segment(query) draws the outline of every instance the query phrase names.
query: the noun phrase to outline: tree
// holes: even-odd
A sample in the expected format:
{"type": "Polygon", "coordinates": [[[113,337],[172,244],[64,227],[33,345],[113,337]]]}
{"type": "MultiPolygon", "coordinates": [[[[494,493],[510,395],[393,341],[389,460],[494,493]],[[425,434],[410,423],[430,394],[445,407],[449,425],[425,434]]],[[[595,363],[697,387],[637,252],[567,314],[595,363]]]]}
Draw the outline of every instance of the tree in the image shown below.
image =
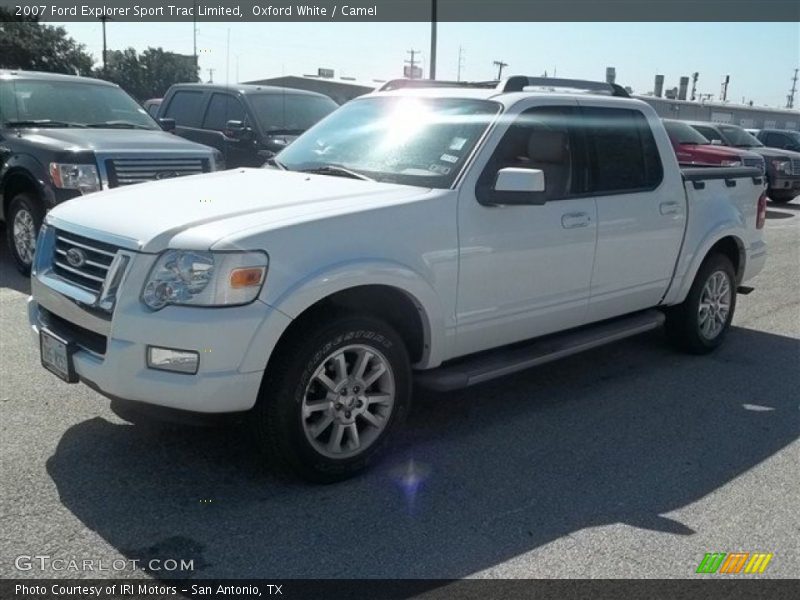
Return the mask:
{"type": "Polygon", "coordinates": [[[163,49],[150,47],[139,55],[134,48],[107,52],[107,68],[97,70],[97,76],[116,83],[139,101],[155,97],[161,97],[173,83],[198,81],[198,71],[193,57],[164,51],[163,49]]]}
{"type": "Polygon", "coordinates": [[[73,74],[90,75],[93,67],[93,59],[84,49],[83,45],[68,37],[64,28],[40,24],[37,18],[21,18],[14,16],[12,12],[0,7],[0,68],[24,69],[73,74]]]}

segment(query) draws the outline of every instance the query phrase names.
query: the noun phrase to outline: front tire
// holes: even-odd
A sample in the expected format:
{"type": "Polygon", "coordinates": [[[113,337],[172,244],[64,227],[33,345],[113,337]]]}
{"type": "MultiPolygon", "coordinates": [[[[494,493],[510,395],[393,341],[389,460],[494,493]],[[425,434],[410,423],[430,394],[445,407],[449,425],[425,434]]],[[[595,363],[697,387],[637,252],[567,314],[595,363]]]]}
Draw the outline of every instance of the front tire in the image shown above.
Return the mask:
{"type": "Polygon", "coordinates": [[[254,412],[254,427],[258,444],[269,454],[278,467],[311,482],[330,483],[348,478],[360,472],[381,453],[392,434],[402,425],[410,405],[411,383],[410,361],[402,340],[394,329],[380,319],[358,316],[341,316],[330,320],[312,319],[293,332],[268,370],[254,412]]]}
{"type": "Polygon", "coordinates": [[[699,269],[686,300],[680,305],[671,308],[667,311],[666,328],[668,337],[675,346],[684,351],[695,354],[705,354],[711,352],[721,344],[727,334],[734,314],[736,301],[736,277],[733,265],[727,256],[715,253],[707,257],[699,269]]]}
{"type": "Polygon", "coordinates": [[[10,253],[18,270],[25,276],[30,275],[33,260],[36,241],[44,216],[44,212],[38,199],[29,193],[23,192],[13,197],[10,203],[6,223],[6,234],[10,253]]]}

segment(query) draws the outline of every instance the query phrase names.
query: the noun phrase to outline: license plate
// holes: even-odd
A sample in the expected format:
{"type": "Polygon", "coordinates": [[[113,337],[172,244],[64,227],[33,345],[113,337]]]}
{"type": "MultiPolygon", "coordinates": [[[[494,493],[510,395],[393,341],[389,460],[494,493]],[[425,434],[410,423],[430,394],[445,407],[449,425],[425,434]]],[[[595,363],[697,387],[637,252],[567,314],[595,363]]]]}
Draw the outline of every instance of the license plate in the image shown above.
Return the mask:
{"type": "Polygon", "coordinates": [[[40,330],[40,340],[41,360],[43,367],[68,383],[75,383],[79,381],[72,362],[72,351],[69,342],[57,336],[46,330],[40,330]]]}

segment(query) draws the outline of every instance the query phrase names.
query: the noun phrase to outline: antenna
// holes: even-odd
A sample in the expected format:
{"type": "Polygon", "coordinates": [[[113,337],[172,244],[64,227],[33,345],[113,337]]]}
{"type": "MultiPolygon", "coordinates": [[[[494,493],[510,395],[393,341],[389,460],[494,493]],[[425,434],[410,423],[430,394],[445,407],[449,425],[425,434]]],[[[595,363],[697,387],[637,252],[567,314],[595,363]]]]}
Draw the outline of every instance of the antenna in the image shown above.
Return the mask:
{"type": "Polygon", "coordinates": [[[509,66],[508,63],[506,63],[501,60],[495,60],[494,62],[493,60],[493,65],[498,67],[498,74],[497,78],[498,80],[502,79],[502,72],[504,67],[509,66]]]}

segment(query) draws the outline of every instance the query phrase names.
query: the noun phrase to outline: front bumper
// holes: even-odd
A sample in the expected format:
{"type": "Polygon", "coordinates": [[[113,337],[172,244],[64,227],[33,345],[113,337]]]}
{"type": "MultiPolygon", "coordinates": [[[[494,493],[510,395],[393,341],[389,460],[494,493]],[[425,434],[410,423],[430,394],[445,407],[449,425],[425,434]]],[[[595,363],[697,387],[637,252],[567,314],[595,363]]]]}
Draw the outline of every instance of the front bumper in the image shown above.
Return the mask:
{"type": "Polygon", "coordinates": [[[38,333],[44,326],[78,347],[72,357],[78,378],[109,398],[133,401],[192,412],[207,413],[239,412],[252,408],[256,400],[269,354],[290,321],[288,317],[260,301],[245,306],[214,308],[170,306],[154,313],[142,305],[136,292],[140,287],[136,271],[146,272],[146,265],[134,265],[130,278],[120,290],[119,298],[112,314],[105,315],[88,309],[46,284],[36,275],[31,279],[32,295],[28,303],[29,322],[38,347],[38,333]],[[196,351],[200,356],[198,372],[192,375],[148,368],[146,359],[147,345],[196,351]]]}
{"type": "Polygon", "coordinates": [[[770,191],[779,191],[786,192],[793,191],[800,195],[800,177],[794,176],[779,176],[771,178],[769,188],[770,191]]]}

